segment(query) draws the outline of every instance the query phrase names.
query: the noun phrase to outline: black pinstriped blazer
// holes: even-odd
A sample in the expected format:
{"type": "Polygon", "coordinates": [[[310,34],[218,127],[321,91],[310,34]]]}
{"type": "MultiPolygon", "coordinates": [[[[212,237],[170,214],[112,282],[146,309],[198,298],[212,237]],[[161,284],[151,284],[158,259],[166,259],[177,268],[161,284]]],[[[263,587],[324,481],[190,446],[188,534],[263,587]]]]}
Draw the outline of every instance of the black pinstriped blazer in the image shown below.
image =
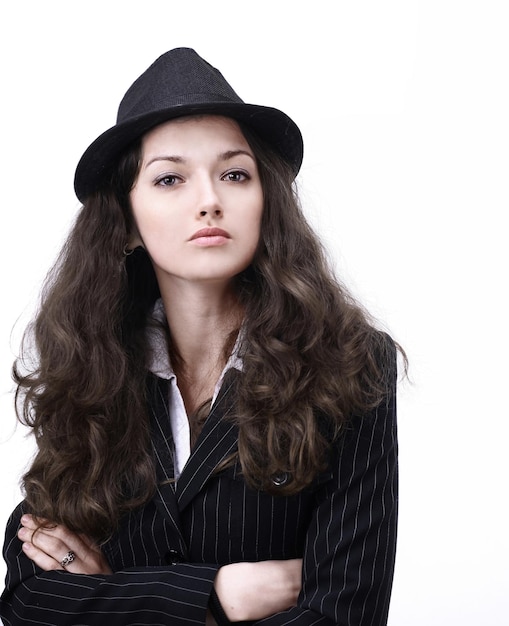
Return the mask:
{"type": "Polygon", "coordinates": [[[46,625],[203,625],[217,567],[229,562],[304,557],[303,584],[297,607],[259,622],[265,625],[379,626],[386,625],[395,556],[397,509],[397,454],[395,392],[375,412],[355,421],[334,448],[327,471],[322,473],[311,488],[291,497],[276,497],[246,488],[237,464],[218,474],[212,473],[219,462],[236,449],[236,427],[224,418],[232,404],[236,375],[227,378],[190,458],[175,487],[173,483],[172,437],[168,415],[168,381],[150,379],[153,439],[159,482],[156,496],[144,507],[128,516],[104,549],[114,574],[110,576],[77,575],[61,571],[41,572],[22,552],[16,534],[23,505],[17,508],[8,523],[4,552],[8,570],[0,611],[5,625],[37,624],[46,625]]]}

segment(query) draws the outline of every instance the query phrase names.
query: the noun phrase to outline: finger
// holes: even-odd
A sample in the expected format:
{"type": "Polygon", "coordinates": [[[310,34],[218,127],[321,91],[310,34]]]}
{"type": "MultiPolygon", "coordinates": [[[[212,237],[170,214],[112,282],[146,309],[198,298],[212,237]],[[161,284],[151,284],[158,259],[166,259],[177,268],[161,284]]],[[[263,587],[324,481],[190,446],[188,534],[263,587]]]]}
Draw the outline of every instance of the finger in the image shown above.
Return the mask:
{"type": "Polygon", "coordinates": [[[79,534],[69,530],[64,524],[54,524],[42,519],[36,519],[32,516],[24,515],[21,519],[22,526],[29,529],[29,530],[47,534],[55,537],[66,543],[71,543],[78,547],[84,544],[83,543],[79,534]]]}
{"type": "Polygon", "coordinates": [[[28,514],[24,514],[21,518],[20,522],[24,526],[32,530],[36,530],[36,529],[41,527],[52,528],[56,527],[56,524],[52,524],[47,520],[43,518],[36,518],[33,516],[28,514]]]}
{"type": "Polygon", "coordinates": [[[95,541],[83,533],[74,533],[61,524],[53,524],[44,519],[38,519],[36,522],[34,517],[28,514],[24,514],[21,519],[21,524],[25,527],[31,530],[43,529],[51,532],[60,538],[64,542],[73,543],[75,547],[79,547],[73,539],[73,537],[77,537],[82,545],[99,552],[100,550],[95,541]]]}
{"type": "Polygon", "coordinates": [[[67,552],[71,551],[77,554],[85,554],[89,552],[91,543],[90,540],[85,541],[85,536],[71,531],[64,525],[40,525],[45,524],[44,520],[38,520],[38,524],[34,522],[33,518],[27,519],[23,515],[22,520],[23,528],[27,529],[27,533],[22,533],[19,537],[25,540],[31,541],[47,552],[55,559],[60,562],[67,552]],[[66,549],[64,554],[62,548],[66,549]]]}
{"type": "Polygon", "coordinates": [[[43,562],[46,569],[64,569],[72,573],[91,574],[111,574],[111,568],[99,547],[86,535],[72,532],[63,525],[39,526],[45,520],[37,520],[37,524],[31,516],[22,516],[23,525],[17,534],[21,540],[31,544],[40,552],[34,553],[43,562]],[[40,551],[52,560],[42,557],[40,551]],[[71,561],[65,557],[70,554],[71,561]]]}
{"type": "Polygon", "coordinates": [[[44,529],[40,529],[32,530],[27,527],[21,527],[18,532],[18,536],[21,541],[32,546],[34,550],[33,554],[41,558],[39,553],[43,553],[53,561],[53,565],[50,567],[50,561],[44,560],[44,569],[63,569],[61,563],[67,553],[73,550],[65,542],[60,539],[58,535],[44,529]]]}
{"type": "Polygon", "coordinates": [[[61,565],[50,556],[30,542],[24,542],[22,545],[23,552],[40,568],[45,571],[59,570],[63,569],[61,565]]]}
{"type": "Polygon", "coordinates": [[[45,536],[44,543],[44,549],[48,548],[50,550],[49,554],[55,559],[67,570],[74,573],[99,573],[98,564],[102,563],[104,558],[99,548],[87,537],[70,531],[64,526],[59,525],[54,528],[46,530],[36,531],[36,540],[38,543],[37,533],[40,532],[45,536]],[[70,562],[65,556],[70,554],[70,562]]]}

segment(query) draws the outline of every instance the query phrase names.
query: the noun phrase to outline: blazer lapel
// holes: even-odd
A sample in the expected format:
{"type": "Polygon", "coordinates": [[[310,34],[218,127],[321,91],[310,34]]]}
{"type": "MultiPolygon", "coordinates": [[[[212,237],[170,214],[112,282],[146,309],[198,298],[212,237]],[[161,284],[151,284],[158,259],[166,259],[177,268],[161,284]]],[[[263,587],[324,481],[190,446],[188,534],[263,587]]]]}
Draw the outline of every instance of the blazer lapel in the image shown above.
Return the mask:
{"type": "Polygon", "coordinates": [[[204,486],[218,465],[222,461],[237,448],[237,436],[238,430],[235,424],[226,419],[233,406],[235,384],[239,374],[238,370],[230,369],[226,374],[221,389],[188,461],[184,467],[177,483],[176,492],[179,511],[183,510],[204,486]]]}
{"type": "Polygon", "coordinates": [[[180,516],[175,491],[174,475],[173,442],[169,413],[169,381],[150,375],[149,380],[149,392],[151,415],[151,433],[157,480],[157,487],[154,502],[160,511],[172,524],[178,536],[182,555],[188,551],[181,532],[180,516]]]}

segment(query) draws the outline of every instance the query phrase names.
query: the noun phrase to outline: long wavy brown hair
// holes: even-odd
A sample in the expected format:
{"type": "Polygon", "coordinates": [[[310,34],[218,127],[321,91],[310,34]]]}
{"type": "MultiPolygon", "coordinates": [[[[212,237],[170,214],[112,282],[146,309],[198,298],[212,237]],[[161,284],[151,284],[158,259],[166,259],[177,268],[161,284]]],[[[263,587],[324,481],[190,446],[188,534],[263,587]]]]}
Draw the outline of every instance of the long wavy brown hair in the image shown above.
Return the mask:
{"type": "MultiPolygon", "coordinates": [[[[133,228],[129,197],[142,158],[139,141],[125,152],[104,178],[99,190],[86,199],[61,253],[46,281],[37,315],[25,335],[29,347],[13,366],[18,419],[33,428],[38,452],[23,479],[27,507],[38,516],[104,542],[126,512],[142,505],[152,496],[156,483],[148,421],[146,323],[159,291],[150,260],[142,248],[126,258],[124,250],[133,228]],[[24,356],[35,356],[31,366],[24,356]]],[[[241,352],[243,360],[242,384],[238,385],[234,418],[238,425],[238,456],[248,486],[275,491],[271,476],[284,470],[293,478],[275,492],[282,494],[296,493],[307,486],[325,466],[329,446],[353,416],[360,416],[379,404],[394,384],[394,343],[377,330],[368,315],[334,276],[321,245],[302,214],[293,174],[285,162],[246,128],[242,128],[256,157],[265,197],[259,248],[250,267],[236,278],[238,297],[244,309],[241,352]]]]}

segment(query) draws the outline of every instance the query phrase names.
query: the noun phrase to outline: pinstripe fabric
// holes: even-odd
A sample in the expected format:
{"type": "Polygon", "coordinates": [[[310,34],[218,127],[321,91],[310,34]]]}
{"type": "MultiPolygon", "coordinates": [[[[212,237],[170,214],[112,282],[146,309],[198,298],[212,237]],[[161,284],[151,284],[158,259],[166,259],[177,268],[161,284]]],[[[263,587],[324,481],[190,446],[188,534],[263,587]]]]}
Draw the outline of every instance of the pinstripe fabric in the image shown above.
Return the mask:
{"type": "Polygon", "coordinates": [[[395,393],[371,414],[354,421],[333,450],[328,467],[308,489],[292,497],[276,497],[246,488],[237,464],[218,474],[212,473],[219,462],[236,449],[236,427],[226,419],[239,373],[227,374],[221,392],[176,486],[172,481],[172,441],[168,410],[167,381],[150,377],[150,390],[154,447],[159,483],[156,495],[146,506],[128,516],[104,550],[115,574],[111,576],[81,576],[58,571],[42,573],[21,553],[21,544],[16,537],[21,509],[16,510],[8,523],[4,553],[9,568],[0,611],[5,624],[110,625],[204,624],[206,609],[217,568],[227,562],[304,557],[302,589],[297,607],[259,622],[265,626],[287,625],[302,626],[383,626],[387,621],[395,554],[397,510],[397,454],[395,393]]]}

